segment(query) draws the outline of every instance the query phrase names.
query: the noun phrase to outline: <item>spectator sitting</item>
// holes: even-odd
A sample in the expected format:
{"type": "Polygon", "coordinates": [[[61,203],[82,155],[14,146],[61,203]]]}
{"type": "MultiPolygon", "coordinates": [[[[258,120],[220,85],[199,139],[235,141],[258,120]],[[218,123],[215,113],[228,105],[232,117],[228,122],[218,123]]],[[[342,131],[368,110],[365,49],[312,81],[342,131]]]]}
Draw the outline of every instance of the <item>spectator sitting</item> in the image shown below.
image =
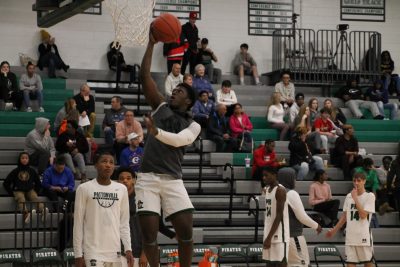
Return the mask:
{"type": "Polygon", "coordinates": [[[286,140],[288,133],[290,129],[290,125],[285,123],[284,118],[285,114],[285,110],[280,102],[281,97],[280,93],[276,92],[274,92],[271,97],[271,103],[267,109],[267,120],[270,124],[271,127],[280,131],[280,139],[278,140],[282,141],[286,140]]]}
{"type": "MultiPolygon", "coordinates": [[[[76,103],[74,98],[67,98],[69,99],[65,100],[64,105],[58,112],[54,121],[54,130],[57,135],[59,134],[59,130],[64,121],[67,117],[73,110],[76,111],[77,111],[76,107],[76,103]]],[[[79,111],[78,113],[78,120],[79,118],[79,111]]]]}
{"type": "Polygon", "coordinates": [[[242,110],[242,106],[239,102],[234,105],[234,111],[230,118],[229,123],[232,134],[232,137],[237,138],[241,138],[242,136],[248,134],[249,136],[253,129],[253,126],[247,114],[242,110]]]}
{"type": "Polygon", "coordinates": [[[65,64],[60,55],[56,44],[55,43],[55,38],[50,36],[50,34],[45,30],[40,30],[42,42],[38,47],[39,55],[38,66],[41,71],[44,67],[48,67],[48,78],[56,78],[55,73],[56,69],[62,69],[67,72],[70,66],[65,64]]]}
{"type": "Polygon", "coordinates": [[[315,120],[314,126],[316,133],[317,131],[320,135],[322,149],[321,147],[321,154],[325,154],[329,152],[328,148],[328,143],[330,144],[334,144],[337,138],[334,126],[332,122],[330,121],[329,116],[329,110],[326,108],[322,108],[321,111],[321,117],[315,120]]]}
{"type": "Polygon", "coordinates": [[[77,131],[78,125],[76,121],[71,121],[67,121],[67,128],[65,132],[60,135],[57,139],[56,144],[56,148],[58,153],[65,158],[66,165],[70,168],[74,175],[75,179],[81,179],[83,183],[86,179],[86,169],[84,157],[84,154],[89,151],[89,145],[87,140],[82,134],[77,131]],[[78,167],[76,169],[74,164],[78,167]]]}
{"type": "Polygon", "coordinates": [[[116,128],[116,124],[124,119],[124,113],[125,113],[127,109],[123,106],[122,105],[122,98],[119,96],[113,96],[111,99],[111,108],[105,112],[105,116],[103,120],[102,127],[104,132],[106,144],[111,145],[113,145],[115,136],[116,128]]]}
{"type": "Polygon", "coordinates": [[[378,168],[375,169],[377,173],[380,184],[380,187],[378,191],[378,199],[382,199],[381,204],[379,207],[378,212],[379,210],[380,215],[382,215],[387,211],[394,211],[394,209],[390,206],[389,202],[393,199],[390,199],[391,191],[387,184],[387,178],[393,159],[391,156],[384,156],[382,159],[382,165],[378,168]]]}
{"type": "Polygon", "coordinates": [[[295,101],[292,105],[289,110],[289,123],[293,124],[291,125],[293,126],[294,121],[299,112],[300,108],[304,103],[304,94],[302,93],[297,93],[295,97],[295,101]]]}
{"type": "Polygon", "coordinates": [[[390,110],[390,119],[394,121],[397,117],[398,109],[398,105],[395,103],[389,103],[389,98],[388,100],[389,95],[387,89],[385,89],[381,80],[379,80],[374,82],[373,86],[368,89],[366,93],[366,100],[376,102],[381,115],[385,117],[384,109],[386,108],[390,110]]]}
{"type": "Polygon", "coordinates": [[[39,117],[35,119],[35,128],[29,132],[25,139],[25,146],[24,150],[29,154],[31,165],[37,166],[39,175],[42,175],[49,163],[52,164],[54,159],[56,150],[55,149],[53,140],[50,135],[50,124],[48,118],[39,117]]]}
{"type": "Polygon", "coordinates": [[[259,73],[258,75],[257,65],[255,61],[248,51],[249,47],[248,44],[244,43],[240,45],[240,52],[236,54],[233,64],[234,66],[234,73],[239,76],[240,81],[240,85],[244,85],[244,75],[253,75],[255,82],[256,85],[262,85],[262,84],[259,79],[259,73]]]}
{"type": "MultiPolygon", "coordinates": [[[[44,172],[42,185],[44,190],[44,195],[48,197],[49,201],[58,202],[58,197],[63,198],[65,207],[70,204],[74,202],[75,196],[74,190],[75,186],[74,176],[72,172],[66,165],[66,159],[62,156],[57,156],[54,162],[54,165],[51,166],[44,172]]],[[[53,207],[54,211],[59,211],[58,207],[61,207],[57,203],[53,203],[53,207]]]]}
{"type": "Polygon", "coordinates": [[[364,173],[366,177],[366,181],[365,188],[367,191],[372,192],[375,194],[379,188],[379,180],[378,175],[375,169],[374,168],[374,164],[372,159],[370,158],[364,158],[362,162],[362,166],[357,167],[354,169],[354,173],[364,173]]]}
{"type": "Polygon", "coordinates": [[[184,73],[183,79],[183,83],[187,84],[191,86],[193,86],[193,76],[191,74],[187,73],[185,75],[184,73]]]}
{"type": "Polygon", "coordinates": [[[361,113],[360,107],[368,109],[372,114],[375,119],[381,119],[385,118],[380,114],[378,107],[376,103],[371,101],[365,101],[363,93],[361,89],[358,85],[356,79],[349,79],[346,86],[342,87],[337,93],[337,97],[341,98],[345,102],[345,106],[350,109],[352,113],[356,118],[365,119],[365,116],[361,113]]]}
{"type": "Polygon", "coordinates": [[[140,142],[139,139],[139,135],[134,132],[133,132],[128,135],[129,145],[129,146],[124,149],[121,153],[120,158],[120,166],[123,167],[128,167],[130,168],[132,172],[137,173],[139,170],[141,164],[141,160],[143,155],[143,148],[139,146],[140,142]]]}
{"type": "MultiPolygon", "coordinates": [[[[387,177],[387,185],[388,191],[392,193],[394,202],[396,209],[396,210],[400,212],[400,180],[398,177],[400,177],[400,142],[398,145],[398,150],[396,158],[393,161],[390,167],[387,177]]],[[[400,213],[399,214],[399,219],[400,217],[400,213]]]]}
{"type": "Polygon", "coordinates": [[[386,91],[393,95],[394,92],[396,92],[399,99],[400,99],[400,78],[398,74],[393,74],[394,68],[394,62],[392,59],[389,51],[383,51],[381,54],[381,66],[380,66],[382,74],[384,78],[384,84],[383,86],[386,91]],[[391,90],[391,84],[393,84],[394,90],[391,90]]]}
{"type": "Polygon", "coordinates": [[[285,108],[289,106],[289,107],[294,103],[295,93],[295,89],[294,84],[290,82],[290,73],[288,72],[282,72],[281,77],[281,81],[276,84],[275,85],[275,92],[281,93],[280,94],[280,101],[281,103],[285,108]]]}
{"type": "Polygon", "coordinates": [[[214,66],[212,62],[213,61],[217,62],[218,60],[216,56],[212,50],[207,46],[209,42],[207,38],[203,38],[201,41],[201,46],[198,51],[197,58],[197,64],[201,64],[204,65],[205,69],[205,74],[207,75],[210,82],[215,84],[220,82],[221,78],[221,70],[219,69],[214,68],[214,66]]]}
{"type": "Polygon", "coordinates": [[[309,146],[311,151],[313,152],[320,153],[321,151],[321,138],[319,132],[317,132],[312,130],[313,128],[311,124],[311,120],[310,117],[311,115],[309,106],[303,104],[300,108],[299,112],[294,121],[294,126],[293,128],[295,129],[300,126],[300,127],[304,127],[307,129],[306,142],[309,146]]]}
{"type": "Polygon", "coordinates": [[[323,161],[321,157],[312,155],[305,141],[306,140],[307,130],[305,127],[299,127],[295,129],[295,133],[291,140],[289,144],[290,158],[290,164],[297,172],[297,180],[304,180],[308,173],[310,168],[317,170],[323,169],[323,161]]]}
{"type": "Polygon", "coordinates": [[[19,154],[17,168],[13,169],[7,176],[3,184],[4,188],[10,196],[13,196],[18,205],[18,210],[23,214],[24,220],[26,224],[30,222],[30,217],[31,215],[25,203],[26,201],[35,202],[39,204],[30,206],[32,214],[36,213],[36,205],[37,205],[39,213],[43,212],[44,208],[43,203],[39,203],[38,194],[41,190],[41,183],[38,175],[34,169],[29,166],[29,155],[26,151],[19,154]]]}
{"type": "Polygon", "coordinates": [[[262,175],[263,167],[267,166],[275,168],[279,167],[281,164],[279,160],[277,159],[275,151],[275,143],[276,142],[271,139],[266,139],[264,145],[260,145],[257,149],[254,150],[253,154],[252,177],[254,179],[261,181],[262,179],[262,175]]]}
{"type": "Polygon", "coordinates": [[[120,154],[123,149],[129,146],[129,144],[128,135],[134,132],[135,133],[139,135],[139,142],[142,142],[143,138],[143,130],[141,125],[134,117],[134,112],[131,110],[126,110],[124,116],[124,120],[121,121],[116,124],[116,138],[114,144],[114,148],[116,155],[117,160],[121,159],[120,158],[120,154]]]}
{"type": "Polygon", "coordinates": [[[87,116],[88,117],[90,124],[88,129],[85,129],[85,136],[89,138],[92,138],[93,136],[95,125],[96,116],[95,111],[95,102],[94,98],[90,93],[90,88],[87,84],[83,84],[80,89],[80,93],[74,96],[75,101],[76,103],[76,107],[79,112],[81,117],[80,119],[84,120],[87,116]]]}
{"type": "Polygon", "coordinates": [[[181,65],[178,63],[174,63],[172,66],[172,70],[166,78],[165,81],[165,92],[166,96],[171,96],[172,92],[172,90],[176,88],[178,84],[182,83],[183,81],[183,75],[180,73],[181,69],[181,65]]]}
{"type": "Polygon", "coordinates": [[[208,99],[208,92],[204,90],[199,93],[199,97],[197,101],[195,103],[192,109],[193,117],[194,120],[200,124],[202,128],[207,128],[208,124],[209,118],[212,114],[214,112],[215,106],[213,101],[208,99]]]}
{"type": "Polygon", "coordinates": [[[119,88],[119,84],[121,79],[121,72],[128,72],[130,75],[130,82],[128,87],[133,87],[133,83],[135,82],[135,74],[136,76],[135,66],[129,65],[126,64],[123,53],[121,51],[120,53],[121,46],[119,42],[113,43],[115,42],[111,42],[109,46],[109,50],[110,49],[107,53],[107,58],[110,71],[111,70],[116,71],[116,88],[119,88]]]}
{"type": "Polygon", "coordinates": [[[42,94],[43,87],[40,75],[38,75],[35,71],[35,65],[30,62],[29,61],[26,67],[27,73],[22,74],[19,82],[20,86],[20,90],[23,90],[24,102],[26,106],[26,111],[28,112],[32,112],[32,109],[30,103],[30,99],[31,97],[35,97],[38,101],[39,105],[39,110],[40,112],[44,112],[43,103],[43,92],[42,94]]]}
{"type": "MultiPolygon", "coordinates": [[[[335,124],[336,127],[342,128],[343,125],[346,124],[346,118],[340,109],[334,106],[332,100],[330,99],[325,99],[324,102],[324,108],[328,108],[331,121],[335,124]]],[[[342,135],[338,133],[337,131],[337,135],[342,135]]]]}
{"type": "Polygon", "coordinates": [[[311,125],[313,128],[314,130],[314,125],[315,121],[319,116],[320,114],[318,108],[318,100],[315,98],[311,98],[308,103],[308,104],[310,111],[310,121],[311,125]]]}
{"type": "Polygon", "coordinates": [[[184,55],[185,51],[188,47],[189,46],[186,39],[182,36],[175,41],[177,42],[168,43],[164,43],[163,46],[163,53],[164,57],[167,57],[167,73],[171,73],[172,70],[173,72],[173,65],[178,64],[179,64],[179,72],[181,72],[181,65],[184,55]]]}
{"type": "Polygon", "coordinates": [[[10,109],[15,110],[19,110],[21,107],[23,98],[18,86],[16,75],[10,71],[10,65],[7,61],[3,61],[0,65],[0,99],[4,100],[5,109],[8,110],[10,109]]]}
{"type": "Polygon", "coordinates": [[[216,100],[217,104],[224,104],[227,108],[228,112],[227,116],[231,115],[233,111],[233,104],[235,104],[238,102],[237,99],[235,92],[231,89],[231,84],[230,80],[224,80],[222,83],[221,87],[222,88],[217,91],[217,98],[216,100]]]}
{"type": "Polygon", "coordinates": [[[212,141],[216,143],[216,152],[232,152],[235,148],[236,144],[236,140],[232,138],[230,134],[229,119],[226,115],[227,109],[225,105],[221,104],[217,104],[216,109],[210,117],[209,123],[207,131],[207,138],[211,139],[212,141]]]}
{"type": "Polygon", "coordinates": [[[209,95],[209,99],[210,99],[214,100],[215,96],[213,88],[211,84],[205,76],[204,77],[205,70],[204,66],[202,64],[198,64],[195,68],[195,72],[196,74],[193,80],[193,85],[192,87],[199,93],[202,91],[207,91],[209,95]]]}
{"type": "Polygon", "coordinates": [[[357,153],[359,152],[358,141],[354,136],[354,130],[352,126],[348,124],[344,124],[342,128],[344,134],[336,139],[335,146],[331,153],[331,163],[343,170],[343,175],[345,180],[352,181],[352,170],[361,164],[362,157],[357,153]]]}
{"type": "Polygon", "coordinates": [[[330,186],[327,182],[328,176],[325,170],[318,170],[315,174],[313,181],[309,188],[309,203],[313,208],[313,210],[321,213],[327,216],[331,220],[330,225],[327,225],[327,227],[333,227],[337,223],[338,219],[338,211],[340,204],[340,199],[332,199],[332,194],[330,186]]]}

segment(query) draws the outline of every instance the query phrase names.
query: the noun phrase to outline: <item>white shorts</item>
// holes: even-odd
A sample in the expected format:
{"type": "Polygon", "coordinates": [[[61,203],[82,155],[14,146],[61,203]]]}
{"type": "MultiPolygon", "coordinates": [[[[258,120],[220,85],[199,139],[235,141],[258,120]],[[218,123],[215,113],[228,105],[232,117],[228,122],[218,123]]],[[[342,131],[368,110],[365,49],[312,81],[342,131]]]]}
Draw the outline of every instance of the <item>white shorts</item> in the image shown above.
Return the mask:
{"type": "Polygon", "coordinates": [[[122,263],[121,260],[117,262],[107,262],[91,259],[85,259],[86,267],[122,267],[122,263]]]}
{"type": "Polygon", "coordinates": [[[136,197],[137,213],[155,213],[161,216],[161,208],[163,211],[166,219],[172,215],[182,211],[193,211],[194,209],[182,180],[180,179],[175,179],[168,175],[162,175],[151,173],[138,173],[138,178],[135,187],[136,197]]]}
{"type": "Polygon", "coordinates": [[[296,237],[291,237],[290,240],[289,247],[288,266],[291,267],[308,267],[310,263],[308,248],[304,236],[300,236],[296,237]]]}
{"type": "Polygon", "coordinates": [[[270,263],[280,263],[287,262],[288,256],[288,243],[284,242],[280,242],[278,243],[272,243],[270,249],[263,249],[262,259],[270,263]]]}
{"type": "Polygon", "coordinates": [[[346,245],[345,248],[346,259],[346,263],[348,263],[359,264],[372,262],[373,256],[373,247],[371,246],[350,246],[346,245]]]}

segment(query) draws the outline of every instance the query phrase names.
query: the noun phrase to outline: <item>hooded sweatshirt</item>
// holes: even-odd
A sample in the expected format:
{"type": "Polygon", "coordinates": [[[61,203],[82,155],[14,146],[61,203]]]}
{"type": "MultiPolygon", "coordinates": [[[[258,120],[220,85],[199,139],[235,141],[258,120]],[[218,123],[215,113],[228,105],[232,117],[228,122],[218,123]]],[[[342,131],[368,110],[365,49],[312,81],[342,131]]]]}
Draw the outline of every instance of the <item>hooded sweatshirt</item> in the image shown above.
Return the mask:
{"type": "Polygon", "coordinates": [[[27,151],[29,155],[31,155],[36,152],[50,152],[51,157],[55,157],[55,151],[54,143],[51,136],[45,136],[45,130],[49,122],[48,118],[38,117],[35,123],[35,128],[28,133],[25,140],[25,151],[27,151]]]}
{"type": "Polygon", "coordinates": [[[41,187],[41,183],[38,175],[34,169],[29,166],[29,162],[27,165],[23,165],[20,160],[22,153],[21,153],[18,158],[17,168],[13,169],[7,176],[3,184],[4,188],[9,194],[9,195],[13,196],[13,192],[17,191],[28,192],[33,189],[38,193],[41,187]]]}
{"type": "Polygon", "coordinates": [[[296,172],[291,168],[281,168],[278,173],[278,177],[279,183],[285,187],[287,191],[287,199],[289,210],[289,219],[290,237],[295,237],[303,235],[303,224],[313,229],[318,229],[318,223],[311,219],[306,213],[299,194],[294,190],[295,186],[296,172]]]}

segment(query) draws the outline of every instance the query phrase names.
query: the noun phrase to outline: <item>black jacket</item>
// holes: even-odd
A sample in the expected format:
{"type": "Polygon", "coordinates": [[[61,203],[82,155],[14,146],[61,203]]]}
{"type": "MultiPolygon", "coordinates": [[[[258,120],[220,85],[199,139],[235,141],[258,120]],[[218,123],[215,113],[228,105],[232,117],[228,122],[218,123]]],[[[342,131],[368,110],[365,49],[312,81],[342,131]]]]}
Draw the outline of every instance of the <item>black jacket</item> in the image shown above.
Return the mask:
{"type": "Polygon", "coordinates": [[[62,60],[57,47],[54,43],[53,45],[47,44],[46,45],[42,43],[38,46],[39,56],[39,58],[37,66],[40,68],[38,69],[43,69],[43,66],[44,68],[46,64],[44,61],[46,55],[51,52],[52,46],[54,49],[54,53],[62,62],[62,60]]]}
{"type": "Polygon", "coordinates": [[[7,72],[7,77],[4,76],[4,74],[0,73],[0,99],[3,99],[4,101],[8,101],[10,96],[9,92],[10,93],[12,91],[19,91],[19,87],[17,82],[17,78],[15,74],[11,72],[9,72],[8,74],[7,72]]]}
{"type": "Polygon", "coordinates": [[[88,117],[91,113],[95,112],[95,101],[93,96],[91,95],[89,95],[89,101],[85,101],[81,95],[80,93],[76,95],[75,94],[74,99],[76,103],[76,107],[80,114],[81,113],[85,110],[88,117]]]}
{"type": "Polygon", "coordinates": [[[303,162],[307,162],[306,158],[312,155],[311,154],[308,150],[306,143],[299,138],[300,137],[294,136],[296,137],[293,137],[289,144],[290,158],[289,162],[290,166],[299,165],[303,162]]]}
{"type": "Polygon", "coordinates": [[[55,147],[58,152],[63,153],[68,153],[72,152],[73,149],[77,148],[79,152],[79,153],[83,154],[88,152],[89,150],[89,146],[87,140],[82,134],[77,131],[74,137],[66,132],[62,133],[57,139],[55,147]],[[71,140],[75,142],[75,146],[71,148],[67,146],[67,141],[71,140]]]}
{"type": "Polygon", "coordinates": [[[336,140],[334,149],[332,150],[331,157],[331,162],[336,165],[341,164],[342,160],[340,159],[345,156],[346,151],[359,152],[358,141],[355,137],[351,137],[348,141],[344,136],[339,136],[336,140]]]}
{"type": "Polygon", "coordinates": [[[226,116],[222,117],[220,117],[216,111],[211,115],[209,120],[209,124],[207,130],[207,136],[210,138],[215,135],[223,137],[223,134],[229,134],[230,130],[229,125],[229,120],[226,116]]]}
{"type": "Polygon", "coordinates": [[[396,159],[392,161],[387,177],[387,184],[389,189],[389,185],[391,185],[394,178],[396,178],[394,184],[394,188],[398,190],[400,189],[400,157],[397,157],[396,159]]]}
{"type": "Polygon", "coordinates": [[[182,36],[185,37],[180,40],[184,41],[186,39],[189,44],[189,49],[196,53],[197,50],[197,42],[199,39],[198,33],[198,29],[196,25],[194,25],[194,28],[190,23],[189,21],[182,26],[182,36]]]}

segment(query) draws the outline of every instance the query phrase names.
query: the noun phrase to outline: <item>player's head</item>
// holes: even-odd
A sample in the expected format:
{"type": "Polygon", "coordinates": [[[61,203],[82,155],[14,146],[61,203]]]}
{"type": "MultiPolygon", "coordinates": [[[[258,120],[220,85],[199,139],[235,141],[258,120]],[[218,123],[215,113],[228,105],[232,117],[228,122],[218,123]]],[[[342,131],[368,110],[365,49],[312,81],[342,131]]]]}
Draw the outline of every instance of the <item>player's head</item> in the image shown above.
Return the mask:
{"type": "Polygon", "coordinates": [[[358,172],[353,175],[353,182],[354,188],[355,188],[360,191],[361,189],[361,191],[365,189],[366,178],[365,174],[361,172],[358,172]]]}
{"type": "Polygon", "coordinates": [[[277,178],[280,184],[281,184],[287,189],[291,190],[295,189],[296,177],[297,177],[296,172],[293,168],[283,168],[278,171],[277,178]]]}
{"type": "Polygon", "coordinates": [[[265,186],[269,186],[274,185],[277,181],[277,169],[273,167],[267,166],[265,167],[263,167],[262,172],[263,183],[265,186]]]}
{"type": "Polygon", "coordinates": [[[169,99],[169,104],[171,108],[176,109],[184,107],[187,109],[185,110],[190,110],[192,106],[193,106],[195,102],[197,97],[195,92],[193,88],[189,85],[185,83],[179,83],[175,89],[173,89],[171,97],[169,99]]]}
{"type": "Polygon", "coordinates": [[[134,188],[134,186],[136,182],[136,174],[128,167],[121,167],[117,169],[116,175],[118,182],[123,184],[127,187],[128,191],[134,188]]]}
{"type": "Polygon", "coordinates": [[[112,175],[114,171],[115,165],[114,160],[114,156],[111,152],[107,151],[102,151],[95,155],[94,160],[95,167],[97,171],[97,174],[99,178],[103,178],[109,179],[112,175]]]}

